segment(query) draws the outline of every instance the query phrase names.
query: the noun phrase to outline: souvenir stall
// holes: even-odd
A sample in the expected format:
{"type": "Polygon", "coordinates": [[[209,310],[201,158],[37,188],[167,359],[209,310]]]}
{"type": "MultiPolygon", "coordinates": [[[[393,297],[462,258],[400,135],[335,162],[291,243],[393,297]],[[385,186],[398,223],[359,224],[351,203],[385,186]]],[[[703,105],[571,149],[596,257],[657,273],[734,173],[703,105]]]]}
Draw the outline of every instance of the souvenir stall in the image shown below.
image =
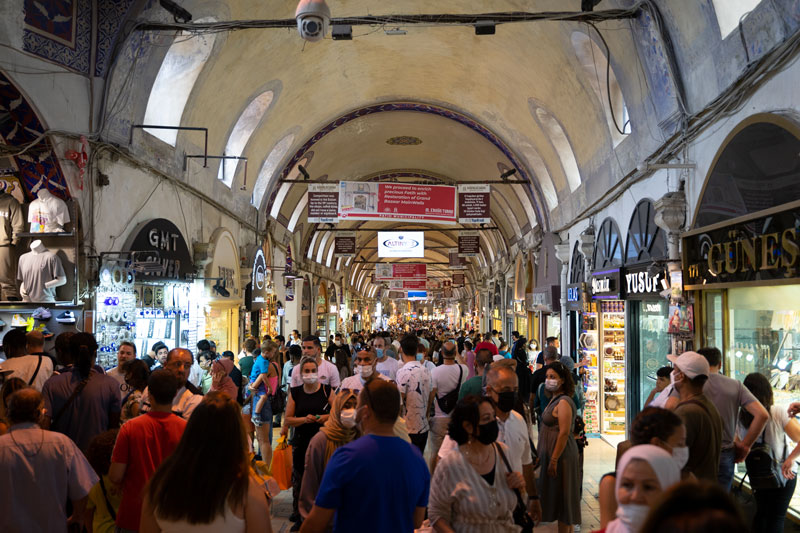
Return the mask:
{"type": "Polygon", "coordinates": [[[231,232],[225,228],[218,228],[212,235],[208,251],[211,261],[206,265],[202,286],[203,328],[202,338],[215,342],[218,354],[228,349],[237,354],[239,347],[239,311],[244,301],[244,294],[241,287],[239,249],[231,232]]]}
{"type": "Polygon", "coordinates": [[[156,342],[164,342],[169,349],[177,347],[192,347],[197,333],[191,326],[190,312],[193,296],[189,278],[193,273],[192,257],[185,239],[175,224],[166,219],[154,219],[142,223],[132,231],[124,247],[127,262],[111,269],[101,270],[97,302],[98,312],[96,330],[105,341],[97,343],[114,357],[118,347],[114,332],[126,324],[124,303],[129,301],[129,291],[133,293],[135,325],[133,335],[138,357],[145,356],[156,342]],[[124,265],[131,273],[126,283],[122,285],[115,280],[127,275],[118,273],[124,265]],[[118,316],[122,321],[114,321],[118,316]]]}
{"type": "Polygon", "coordinates": [[[9,328],[0,328],[0,338],[12,328],[38,329],[45,337],[45,349],[51,349],[54,337],[61,331],[83,330],[83,305],[78,305],[77,289],[79,285],[77,263],[79,248],[79,232],[75,231],[72,221],[76,219],[76,204],[70,199],[62,199],[64,192],[54,188],[55,194],[46,188],[53,186],[53,181],[40,181],[33,190],[33,201],[27,204],[24,192],[15,176],[15,168],[0,169],[5,174],[0,180],[0,208],[7,220],[0,231],[0,253],[7,268],[0,266],[0,321],[9,328]]]}

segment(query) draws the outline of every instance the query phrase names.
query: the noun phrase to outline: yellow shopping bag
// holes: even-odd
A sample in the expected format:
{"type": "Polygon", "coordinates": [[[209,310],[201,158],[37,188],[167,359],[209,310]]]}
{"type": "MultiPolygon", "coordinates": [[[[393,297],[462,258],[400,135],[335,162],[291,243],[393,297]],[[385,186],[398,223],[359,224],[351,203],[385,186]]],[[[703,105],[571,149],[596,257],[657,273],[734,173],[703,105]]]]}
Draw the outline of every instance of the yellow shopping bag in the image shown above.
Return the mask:
{"type": "Polygon", "coordinates": [[[292,485],[291,479],[292,477],[292,447],[289,445],[285,436],[281,436],[273,453],[271,468],[271,474],[277,483],[281,490],[288,490],[292,485]]]}

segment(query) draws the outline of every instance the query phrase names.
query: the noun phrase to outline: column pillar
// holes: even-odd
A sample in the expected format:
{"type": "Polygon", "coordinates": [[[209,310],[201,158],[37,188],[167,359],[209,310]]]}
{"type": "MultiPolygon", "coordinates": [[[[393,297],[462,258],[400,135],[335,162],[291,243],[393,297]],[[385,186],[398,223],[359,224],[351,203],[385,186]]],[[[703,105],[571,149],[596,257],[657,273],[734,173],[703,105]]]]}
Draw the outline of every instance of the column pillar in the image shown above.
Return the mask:
{"type": "Polygon", "coordinates": [[[561,327],[561,341],[562,345],[561,352],[562,355],[571,355],[571,340],[569,334],[569,326],[567,318],[567,291],[569,264],[571,255],[569,242],[555,245],[555,253],[557,258],[561,264],[560,279],[560,305],[561,327]]]}
{"type": "Polygon", "coordinates": [[[654,203],[655,211],[654,222],[665,231],[667,240],[669,264],[667,268],[671,271],[681,269],[680,244],[680,235],[686,220],[686,203],[685,194],[681,191],[668,193],[654,203]]]}

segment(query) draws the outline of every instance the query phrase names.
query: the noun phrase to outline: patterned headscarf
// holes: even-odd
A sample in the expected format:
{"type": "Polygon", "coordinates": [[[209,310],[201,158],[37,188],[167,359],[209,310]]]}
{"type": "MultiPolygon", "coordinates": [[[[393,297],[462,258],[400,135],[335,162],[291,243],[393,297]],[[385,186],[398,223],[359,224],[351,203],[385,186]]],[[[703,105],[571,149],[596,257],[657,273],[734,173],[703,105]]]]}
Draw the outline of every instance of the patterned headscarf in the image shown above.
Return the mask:
{"type": "Polygon", "coordinates": [[[228,374],[234,369],[234,362],[224,357],[214,361],[211,370],[212,375],[223,371],[225,374],[219,381],[212,379],[211,391],[220,391],[226,394],[234,401],[236,401],[238,389],[228,374]]]}
{"type": "Polygon", "coordinates": [[[360,431],[356,428],[347,428],[342,425],[340,421],[340,414],[347,401],[351,398],[357,398],[357,394],[353,391],[349,390],[342,390],[335,395],[329,418],[319,430],[327,436],[327,443],[324,460],[325,466],[336,449],[350,442],[360,436],[360,431]]]}

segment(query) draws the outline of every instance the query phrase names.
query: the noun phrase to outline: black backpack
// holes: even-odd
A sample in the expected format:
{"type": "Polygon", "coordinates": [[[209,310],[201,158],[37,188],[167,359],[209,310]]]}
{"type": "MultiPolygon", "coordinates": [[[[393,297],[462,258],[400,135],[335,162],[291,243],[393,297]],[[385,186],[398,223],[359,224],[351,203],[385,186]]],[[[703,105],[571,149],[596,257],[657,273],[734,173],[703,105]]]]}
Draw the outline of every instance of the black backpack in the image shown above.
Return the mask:
{"type": "MultiPolygon", "coordinates": [[[[784,479],[781,473],[782,462],[776,461],[773,456],[773,450],[771,446],[765,442],[764,433],[762,433],[761,440],[756,442],[753,446],[745,459],[747,474],[750,480],[750,484],[753,490],[782,488],[784,485],[784,479]]],[[[786,446],[784,441],[784,461],[786,453],[786,446]]]]}

